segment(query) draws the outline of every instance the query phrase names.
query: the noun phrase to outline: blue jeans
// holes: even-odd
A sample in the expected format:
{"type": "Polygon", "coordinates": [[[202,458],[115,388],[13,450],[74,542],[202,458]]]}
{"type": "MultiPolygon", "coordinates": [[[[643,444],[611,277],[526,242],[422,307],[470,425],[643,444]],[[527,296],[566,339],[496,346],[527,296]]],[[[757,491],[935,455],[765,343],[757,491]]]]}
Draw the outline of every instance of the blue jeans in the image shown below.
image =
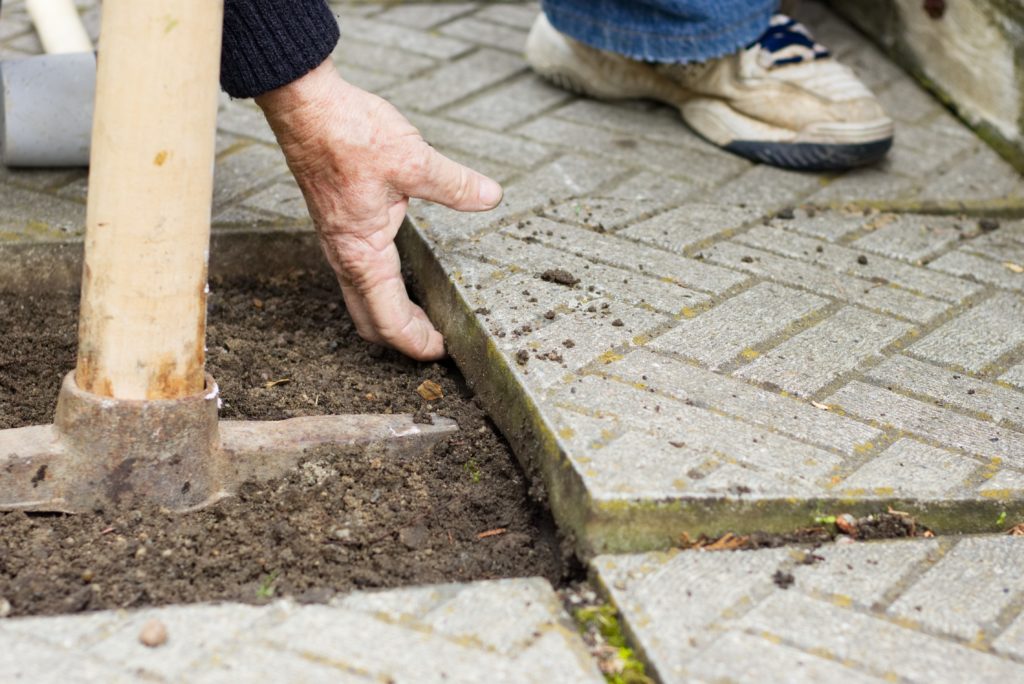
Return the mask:
{"type": "Polygon", "coordinates": [[[704,60],[729,54],[752,43],[768,28],[771,15],[776,11],[778,0],[542,0],[542,8],[552,25],[559,31],[579,41],[597,48],[618,53],[634,59],[655,62],[683,63],[704,60]]]}

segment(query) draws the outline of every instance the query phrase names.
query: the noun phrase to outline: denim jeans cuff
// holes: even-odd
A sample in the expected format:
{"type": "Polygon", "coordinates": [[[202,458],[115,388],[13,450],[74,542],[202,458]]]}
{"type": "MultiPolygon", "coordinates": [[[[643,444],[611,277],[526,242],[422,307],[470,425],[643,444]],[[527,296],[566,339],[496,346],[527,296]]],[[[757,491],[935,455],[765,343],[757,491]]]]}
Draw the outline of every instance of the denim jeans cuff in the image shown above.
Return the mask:
{"type": "Polygon", "coordinates": [[[739,20],[717,25],[711,21],[692,26],[683,23],[678,27],[667,26],[670,22],[658,21],[647,30],[633,26],[627,27],[611,18],[582,12],[574,8],[561,6],[556,2],[543,2],[543,9],[549,21],[559,32],[590,46],[647,62],[672,63],[698,62],[730,54],[750,44],[764,33],[777,4],[774,0],[749,2],[750,12],[739,20]]]}

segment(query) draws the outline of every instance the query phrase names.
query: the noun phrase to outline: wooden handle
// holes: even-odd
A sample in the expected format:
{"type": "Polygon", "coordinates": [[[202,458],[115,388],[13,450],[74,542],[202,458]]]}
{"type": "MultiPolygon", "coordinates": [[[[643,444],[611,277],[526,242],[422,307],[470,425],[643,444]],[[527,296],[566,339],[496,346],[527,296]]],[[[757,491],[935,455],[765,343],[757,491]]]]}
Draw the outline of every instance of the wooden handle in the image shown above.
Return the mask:
{"type": "Polygon", "coordinates": [[[58,54],[84,52],[93,52],[93,46],[77,12],[73,0],[26,0],[26,8],[34,24],[45,52],[49,54],[58,54]]]}
{"type": "Polygon", "coordinates": [[[206,291],[223,0],[105,0],[102,5],[103,32],[100,43],[88,194],[87,227],[76,380],[80,388],[95,394],[123,399],[175,399],[203,391],[206,291]]]}

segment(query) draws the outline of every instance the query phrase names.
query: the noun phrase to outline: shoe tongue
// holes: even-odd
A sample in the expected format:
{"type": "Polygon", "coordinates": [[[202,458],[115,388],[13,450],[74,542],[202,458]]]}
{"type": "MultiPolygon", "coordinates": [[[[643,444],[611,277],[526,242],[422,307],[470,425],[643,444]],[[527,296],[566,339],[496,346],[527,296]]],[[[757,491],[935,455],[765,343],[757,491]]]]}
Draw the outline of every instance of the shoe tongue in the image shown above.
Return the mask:
{"type": "Polygon", "coordinates": [[[783,14],[777,14],[772,17],[769,28],[747,48],[759,47],[758,61],[762,67],[768,70],[779,67],[826,58],[830,56],[829,50],[816,42],[804,25],[783,14]]]}

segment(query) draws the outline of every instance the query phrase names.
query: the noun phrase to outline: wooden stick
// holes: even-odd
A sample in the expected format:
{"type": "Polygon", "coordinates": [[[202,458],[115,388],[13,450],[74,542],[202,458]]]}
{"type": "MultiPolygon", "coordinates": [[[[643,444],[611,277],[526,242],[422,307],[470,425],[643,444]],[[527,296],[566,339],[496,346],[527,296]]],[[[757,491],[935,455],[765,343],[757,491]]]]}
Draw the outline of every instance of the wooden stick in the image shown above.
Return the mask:
{"type": "Polygon", "coordinates": [[[87,52],[93,52],[93,45],[83,25],[72,0],[26,0],[26,8],[34,24],[41,43],[47,54],[57,54],[87,52]]]}
{"type": "Polygon", "coordinates": [[[76,383],[86,392],[123,399],[175,399],[203,391],[206,286],[223,5],[223,0],[105,0],[102,5],[102,27],[92,143],[76,383]]]}

